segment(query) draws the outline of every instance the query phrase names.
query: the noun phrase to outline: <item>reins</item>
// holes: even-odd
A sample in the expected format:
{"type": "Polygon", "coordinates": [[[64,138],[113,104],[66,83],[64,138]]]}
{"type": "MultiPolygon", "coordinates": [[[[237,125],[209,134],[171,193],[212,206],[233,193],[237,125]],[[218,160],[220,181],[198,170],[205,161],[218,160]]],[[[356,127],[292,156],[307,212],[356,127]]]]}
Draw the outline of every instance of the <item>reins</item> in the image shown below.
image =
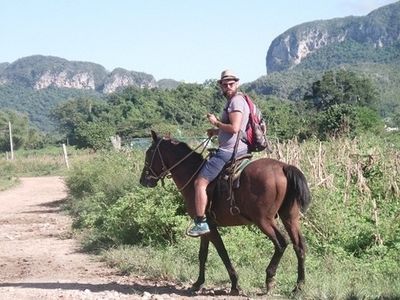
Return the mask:
{"type": "MultiPolygon", "coordinates": [[[[162,155],[160,149],[160,145],[163,140],[164,139],[160,139],[157,144],[151,160],[150,166],[148,168],[152,174],[152,178],[157,180],[161,180],[163,188],[165,188],[164,178],[168,176],[174,168],[175,168],[179,165],[195,152],[202,146],[204,146],[200,153],[202,155],[211,139],[211,136],[201,142],[198,146],[170,167],[168,168],[165,163],[162,155]],[[151,167],[153,163],[155,156],[156,152],[158,153],[162,166],[162,171],[158,176],[151,167]]],[[[206,161],[204,159],[203,161],[193,174],[188,180],[182,187],[177,190],[183,191],[197,174],[206,161]]]]}

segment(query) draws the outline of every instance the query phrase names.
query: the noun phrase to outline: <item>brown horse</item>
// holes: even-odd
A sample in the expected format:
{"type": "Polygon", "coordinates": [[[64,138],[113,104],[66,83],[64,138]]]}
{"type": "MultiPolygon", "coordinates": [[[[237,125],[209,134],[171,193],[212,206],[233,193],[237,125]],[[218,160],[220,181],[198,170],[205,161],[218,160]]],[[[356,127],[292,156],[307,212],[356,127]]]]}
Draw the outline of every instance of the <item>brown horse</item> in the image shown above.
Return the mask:
{"type": "MultiPolygon", "coordinates": [[[[207,213],[211,232],[201,237],[199,255],[199,277],[192,287],[193,290],[199,290],[205,281],[205,266],[208,254],[209,241],[213,243],[227,270],[231,281],[231,294],[239,294],[237,274],[232,264],[217,228],[219,226],[232,226],[245,225],[253,223],[273,242],[275,250],[270,262],[266,269],[266,286],[268,292],[274,285],[274,278],[279,263],[288,244],[276,223],[276,216],[279,216],[291,239],[298,262],[297,268],[298,274],[295,290],[299,290],[305,279],[305,242],[300,230],[300,212],[305,212],[310,202],[310,194],[305,177],[298,168],[273,159],[261,158],[250,163],[242,172],[240,176],[240,188],[233,190],[237,213],[232,213],[231,203],[218,195],[214,196],[215,182],[211,183],[207,189],[210,204],[207,213]]],[[[191,149],[187,144],[167,138],[160,137],[152,130],[152,144],[146,152],[145,162],[140,181],[143,186],[150,187],[155,187],[159,179],[163,179],[166,175],[171,174],[174,181],[184,198],[187,211],[192,218],[195,214],[194,203],[194,180],[198,171],[204,162],[202,155],[191,149]]]]}

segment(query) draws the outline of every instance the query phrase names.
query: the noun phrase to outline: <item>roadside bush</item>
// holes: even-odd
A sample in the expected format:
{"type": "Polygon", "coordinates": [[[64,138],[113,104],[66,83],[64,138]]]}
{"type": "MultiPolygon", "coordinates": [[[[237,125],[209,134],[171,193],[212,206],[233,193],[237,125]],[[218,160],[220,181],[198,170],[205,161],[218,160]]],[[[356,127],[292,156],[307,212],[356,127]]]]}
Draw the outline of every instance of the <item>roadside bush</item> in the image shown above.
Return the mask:
{"type": "Polygon", "coordinates": [[[104,151],[97,155],[91,160],[78,165],[74,165],[69,174],[66,180],[70,196],[75,199],[86,199],[84,198],[102,191],[103,197],[104,205],[115,203],[120,197],[124,196],[126,192],[138,184],[139,161],[136,153],[121,153],[104,151]]]}
{"type": "Polygon", "coordinates": [[[116,244],[132,244],[151,245],[156,246],[169,244],[177,242],[177,236],[181,236],[184,231],[184,226],[188,220],[178,212],[182,212],[182,199],[178,192],[171,193],[159,187],[152,189],[145,189],[136,187],[108,208],[104,217],[102,232],[110,238],[116,244]]]}
{"type": "MultiPolygon", "coordinates": [[[[110,207],[128,192],[132,190],[137,184],[136,180],[139,167],[134,153],[129,154],[113,152],[99,152],[89,160],[83,162],[72,167],[66,179],[69,196],[68,208],[71,214],[75,219],[73,224],[75,228],[90,230],[96,238],[86,237],[95,244],[98,239],[102,239],[102,243],[108,241],[102,233],[95,231],[99,228],[104,228],[103,224],[106,212],[110,207]]],[[[92,246],[88,245],[89,249],[92,246]]]]}
{"type": "Polygon", "coordinates": [[[88,163],[75,166],[66,180],[70,197],[69,209],[74,217],[74,227],[82,229],[90,229],[96,237],[91,243],[96,244],[96,240],[100,240],[104,243],[123,244],[143,244],[160,245],[175,242],[177,233],[184,230],[183,225],[185,219],[182,215],[184,210],[182,199],[171,182],[167,184],[169,191],[158,187],[154,189],[146,189],[138,187],[140,170],[139,164],[143,159],[143,154],[136,152],[128,153],[103,152],[88,163]]]}

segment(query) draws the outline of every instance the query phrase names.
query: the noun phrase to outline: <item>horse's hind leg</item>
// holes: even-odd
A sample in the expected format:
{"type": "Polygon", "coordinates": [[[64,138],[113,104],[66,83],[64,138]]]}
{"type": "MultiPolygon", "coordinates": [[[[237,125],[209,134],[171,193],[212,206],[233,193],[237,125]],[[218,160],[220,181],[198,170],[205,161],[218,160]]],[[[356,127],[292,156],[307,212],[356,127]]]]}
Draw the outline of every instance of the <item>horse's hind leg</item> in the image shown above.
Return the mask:
{"type": "Polygon", "coordinates": [[[271,221],[266,221],[258,225],[262,232],[267,235],[274,245],[275,250],[269,264],[266,269],[266,287],[268,292],[274,287],[275,283],[275,277],[278,266],[281,259],[288,244],[284,236],[280,231],[277,226],[274,220],[269,220],[271,221]]]}
{"type": "Polygon", "coordinates": [[[294,292],[300,290],[305,281],[305,257],[306,247],[304,238],[300,230],[300,225],[299,221],[300,219],[300,215],[298,211],[297,212],[288,216],[281,215],[282,221],[288,233],[293,244],[293,248],[296,254],[298,262],[298,274],[297,283],[294,292]]]}
{"type": "Polygon", "coordinates": [[[208,254],[209,240],[207,235],[203,235],[202,237],[201,235],[199,254],[199,275],[197,281],[193,284],[191,289],[192,291],[196,291],[200,290],[205,281],[205,265],[207,260],[208,254]]]}
{"type": "Polygon", "coordinates": [[[209,234],[207,236],[209,239],[214,245],[228,272],[231,282],[231,292],[229,292],[233,295],[238,295],[239,293],[238,282],[238,276],[231,262],[221,237],[216,227],[209,229],[211,230],[209,234]]]}

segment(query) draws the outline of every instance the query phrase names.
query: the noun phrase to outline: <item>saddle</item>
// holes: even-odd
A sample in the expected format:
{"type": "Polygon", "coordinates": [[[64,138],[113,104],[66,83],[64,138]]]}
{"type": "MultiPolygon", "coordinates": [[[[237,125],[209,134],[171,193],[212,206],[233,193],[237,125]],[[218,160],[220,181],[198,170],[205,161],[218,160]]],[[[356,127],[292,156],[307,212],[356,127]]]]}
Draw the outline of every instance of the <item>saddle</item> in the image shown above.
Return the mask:
{"type": "MultiPolygon", "coordinates": [[[[233,183],[232,188],[237,189],[240,185],[240,177],[241,173],[250,162],[251,164],[252,154],[248,153],[230,160],[224,167],[219,175],[216,179],[217,183],[224,182],[229,182],[229,181],[233,183]]],[[[214,155],[216,150],[215,148],[208,149],[210,157],[214,155]]]]}
{"type": "Polygon", "coordinates": [[[251,163],[252,154],[246,154],[244,155],[236,158],[228,163],[224,168],[218,178],[220,180],[224,180],[232,183],[231,188],[235,189],[239,188],[240,184],[240,176],[242,171],[244,170],[247,165],[251,163]]]}
{"type": "MultiPolygon", "coordinates": [[[[222,200],[230,201],[230,212],[232,215],[236,215],[240,213],[239,209],[236,205],[234,195],[234,190],[240,188],[240,177],[241,173],[251,162],[252,154],[246,154],[232,160],[227,163],[217,178],[216,178],[211,186],[213,186],[212,190],[213,190],[212,194],[215,195],[215,198],[222,200]]],[[[210,210],[212,205],[211,204],[209,208],[210,210]]]]}

